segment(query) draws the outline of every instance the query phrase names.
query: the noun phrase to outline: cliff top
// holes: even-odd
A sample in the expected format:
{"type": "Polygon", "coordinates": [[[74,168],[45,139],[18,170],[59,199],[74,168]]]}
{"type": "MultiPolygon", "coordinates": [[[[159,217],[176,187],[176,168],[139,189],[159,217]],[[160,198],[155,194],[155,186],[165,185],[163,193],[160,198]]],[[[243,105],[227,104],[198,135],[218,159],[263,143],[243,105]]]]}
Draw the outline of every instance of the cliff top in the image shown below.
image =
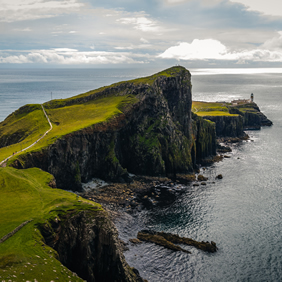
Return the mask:
{"type": "Polygon", "coordinates": [[[0,154],[0,162],[9,157],[11,162],[14,155],[18,155],[21,150],[34,144],[31,148],[27,149],[25,153],[32,151],[39,150],[53,143],[59,138],[68,134],[96,124],[108,121],[115,116],[121,114],[132,105],[138,102],[138,94],[134,90],[142,85],[149,88],[159,78],[163,77],[167,78],[172,77],[181,76],[190,78],[190,73],[184,67],[177,66],[168,69],[148,77],[140,78],[124,82],[117,83],[65,99],[53,100],[45,103],[44,107],[53,127],[46,137],[39,139],[50,128],[40,104],[25,105],[7,117],[4,121],[0,123],[0,154]]]}
{"type": "Polygon", "coordinates": [[[203,117],[206,116],[238,116],[238,114],[231,114],[229,111],[229,106],[227,103],[213,102],[207,102],[193,101],[192,104],[192,112],[198,115],[203,117]]]}
{"type": "MultiPolygon", "coordinates": [[[[0,174],[1,192],[0,203],[1,207],[0,212],[0,239],[11,232],[25,221],[31,221],[3,243],[0,243],[0,275],[3,279],[10,275],[13,280],[15,276],[22,279],[31,281],[41,279],[44,265],[44,279],[47,281],[55,280],[57,276],[60,281],[68,281],[68,276],[74,275],[57,260],[55,251],[45,245],[41,235],[37,227],[38,224],[42,224],[56,218],[60,221],[60,216],[71,210],[89,210],[98,211],[102,209],[100,205],[78,197],[72,193],[58,189],[51,188],[47,185],[54,178],[51,175],[37,168],[22,170],[18,170],[11,168],[0,168],[0,174]],[[1,270],[5,268],[5,273],[1,270]]],[[[78,278],[74,281],[84,281],[78,278]]]]}

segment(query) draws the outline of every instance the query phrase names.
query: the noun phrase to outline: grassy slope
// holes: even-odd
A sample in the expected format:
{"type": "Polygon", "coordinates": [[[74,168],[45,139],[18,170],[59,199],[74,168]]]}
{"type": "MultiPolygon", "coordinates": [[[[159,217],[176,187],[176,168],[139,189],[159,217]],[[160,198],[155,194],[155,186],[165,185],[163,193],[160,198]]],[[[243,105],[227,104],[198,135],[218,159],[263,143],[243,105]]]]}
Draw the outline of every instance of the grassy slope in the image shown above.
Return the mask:
{"type": "Polygon", "coordinates": [[[49,281],[54,280],[58,277],[60,281],[81,281],[81,279],[72,276],[73,274],[58,261],[55,258],[56,255],[54,251],[43,243],[40,232],[36,228],[36,224],[41,223],[51,218],[60,217],[60,214],[73,209],[80,210],[85,209],[100,210],[101,206],[92,202],[82,199],[78,202],[75,194],[63,190],[50,188],[47,184],[52,179],[51,175],[36,168],[24,170],[19,170],[8,168],[0,168],[0,191],[1,195],[0,200],[0,238],[13,230],[22,223],[33,218],[33,221],[29,223],[13,236],[0,244],[0,279],[8,279],[8,275],[14,281],[34,281],[35,278],[39,281],[49,281]],[[69,275],[73,279],[68,279],[69,275]]]}
{"type": "MultiPolygon", "coordinates": [[[[55,142],[55,140],[66,134],[88,127],[94,124],[106,121],[112,117],[122,112],[124,105],[131,104],[137,102],[137,98],[131,95],[123,96],[110,96],[102,98],[97,98],[86,103],[76,103],[75,100],[95,94],[112,87],[120,85],[125,82],[120,82],[115,84],[82,94],[66,99],[55,100],[45,103],[44,106],[53,126],[53,130],[44,138],[26,152],[38,150],[55,142]],[[69,102],[73,102],[73,105],[66,106],[69,102]]],[[[15,152],[19,152],[23,148],[27,147],[34,142],[45,132],[49,129],[49,125],[41,109],[40,105],[27,105],[9,116],[4,122],[0,123],[0,136],[10,135],[14,134],[19,136],[17,143],[0,149],[0,161],[10,156],[15,152]]],[[[142,83],[151,85],[155,81],[157,77],[162,76],[171,77],[176,75],[185,70],[183,67],[173,67],[148,77],[140,78],[129,81],[129,83],[138,84],[142,83]]]]}
{"type": "Polygon", "coordinates": [[[0,161],[13,154],[13,152],[18,152],[23,148],[27,147],[33,143],[50,128],[50,127],[40,105],[27,105],[10,115],[4,122],[0,123],[0,136],[8,136],[13,135],[15,140],[19,142],[13,145],[2,148],[0,148],[0,161]]]}
{"type": "Polygon", "coordinates": [[[193,101],[192,106],[192,111],[199,116],[239,116],[236,114],[230,114],[228,108],[225,104],[220,103],[202,102],[197,101],[193,101]]]}
{"type": "MultiPolygon", "coordinates": [[[[122,112],[123,105],[136,102],[137,98],[127,95],[129,96],[113,96],[90,101],[90,102],[83,104],[77,104],[60,108],[46,109],[46,112],[54,128],[43,139],[34,146],[25,152],[38,150],[52,143],[57,139],[64,135],[90,126],[97,123],[105,121],[122,112]]],[[[0,127],[3,128],[1,135],[8,134],[19,134],[21,137],[20,131],[24,133],[26,137],[21,138],[19,143],[6,147],[0,149],[0,160],[2,160],[23,148],[27,147],[34,142],[45,132],[50,128],[49,124],[40,106],[40,110],[36,110],[22,116],[17,121],[18,115],[12,116],[3,122],[0,127]],[[30,135],[26,133],[31,133],[30,135]]]]}

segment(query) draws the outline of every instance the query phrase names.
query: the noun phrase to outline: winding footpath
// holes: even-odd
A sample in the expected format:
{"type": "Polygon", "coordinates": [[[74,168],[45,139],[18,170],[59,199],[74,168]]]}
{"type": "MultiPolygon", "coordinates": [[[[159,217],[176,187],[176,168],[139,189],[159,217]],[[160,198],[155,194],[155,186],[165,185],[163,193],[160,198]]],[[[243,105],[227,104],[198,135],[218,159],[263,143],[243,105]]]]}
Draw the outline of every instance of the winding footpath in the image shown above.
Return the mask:
{"type": "Polygon", "coordinates": [[[27,150],[32,147],[36,144],[42,139],[51,131],[53,127],[47,114],[46,113],[44,108],[42,104],[41,105],[42,109],[45,116],[50,126],[50,129],[49,129],[37,140],[29,146],[14,154],[8,157],[1,162],[0,161],[0,166],[2,166],[6,163],[5,162],[9,160],[9,158],[13,157],[13,156],[22,152],[26,150],[27,150]]]}
{"type": "Polygon", "coordinates": [[[2,243],[11,237],[16,233],[27,224],[32,221],[32,219],[27,221],[26,221],[21,224],[11,232],[6,235],[0,239],[0,244],[2,243]]]}

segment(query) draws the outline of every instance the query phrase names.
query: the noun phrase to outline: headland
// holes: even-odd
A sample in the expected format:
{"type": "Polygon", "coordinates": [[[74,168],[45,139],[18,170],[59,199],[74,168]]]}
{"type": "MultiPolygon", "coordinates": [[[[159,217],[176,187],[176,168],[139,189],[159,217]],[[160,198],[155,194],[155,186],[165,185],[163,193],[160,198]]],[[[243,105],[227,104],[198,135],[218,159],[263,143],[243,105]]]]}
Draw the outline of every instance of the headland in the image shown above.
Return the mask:
{"type": "Polygon", "coordinates": [[[31,220],[15,234],[0,244],[0,276],[8,279],[15,275],[27,280],[46,278],[63,280],[73,276],[76,281],[101,281],[106,277],[108,281],[143,281],[136,270],[129,267],[122,253],[122,244],[118,238],[117,231],[104,207],[125,208],[130,211],[142,208],[139,202],[144,201],[151,204],[162,195],[147,195],[151,188],[159,185],[186,184],[192,182],[196,185],[204,185],[205,179],[201,176],[194,176],[200,164],[222,159],[217,150],[229,149],[218,141],[232,142],[247,138],[244,132],[246,128],[258,129],[264,125],[272,125],[254,102],[240,104],[192,102],[192,93],[191,76],[188,70],[180,66],[171,68],[149,77],[118,83],[66,99],[49,101],[43,105],[53,129],[40,139],[50,127],[41,105],[26,105],[10,115],[0,125],[0,151],[1,161],[10,156],[4,167],[0,168],[1,198],[1,219],[1,238],[14,230],[24,222],[31,220]],[[83,197],[63,190],[82,192],[82,185],[94,178],[99,178],[114,183],[90,193],[82,193],[83,197]],[[32,273],[26,270],[31,267],[32,273]],[[34,146],[29,146],[38,140],[34,146]]]}

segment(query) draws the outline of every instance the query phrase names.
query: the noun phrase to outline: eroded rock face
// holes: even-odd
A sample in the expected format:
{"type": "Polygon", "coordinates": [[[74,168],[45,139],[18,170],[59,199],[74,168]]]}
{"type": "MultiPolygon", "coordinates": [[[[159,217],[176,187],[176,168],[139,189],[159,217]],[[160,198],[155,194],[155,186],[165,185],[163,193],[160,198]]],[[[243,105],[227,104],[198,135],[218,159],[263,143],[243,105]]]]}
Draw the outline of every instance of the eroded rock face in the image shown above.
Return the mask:
{"type": "Polygon", "coordinates": [[[232,137],[241,137],[245,136],[244,127],[244,121],[243,117],[239,115],[240,116],[205,116],[204,118],[216,123],[216,133],[217,137],[227,137],[225,136],[232,137]]]}
{"type": "MultiPolygon", "coordinates": [[[[161,175],[174,176],[178,173],[186,173],[192,171],[196,162],[208,156],[215,154],[215,128],[206,121],[197,122],[192,126],[191,107],[192,103],[191,86],[191,75],[185,68],[181,68],[173,77],[161,76],[157,77],[151,85],[142,83],[138,84],[126,82],[95,94],[92,98],[113,95],[135,95],[139,100],[121,114],[104,123],[100,124],[66,135],[44,150],[26,155],[13,165],[18,168],[39,167],[55,176],[58,187],[66,189],[77,190],[81,189],[81,182],[86,182],[95,176],[109,181],[130,182],[128,172],[136,174],[149,175],[161,175]]],[[[92,97],[85,97],[81,102],[86,102],[92,97]]]]}
{"type": "Polygon", "coordinates": [[[45,224],[39,227],[44,238],[47,244],[58,252],[59,259],[64,265],[84,279],[90,282],[99,281],[103,282],[120,281],[130,282],[139,281],[143,281],[136,270],[131,269],[126,262],[122,252],[122,249],[118,237],[118,232],[104,211],[82,211],[75,214],[68,214],[64,217],[45,224]]]}

